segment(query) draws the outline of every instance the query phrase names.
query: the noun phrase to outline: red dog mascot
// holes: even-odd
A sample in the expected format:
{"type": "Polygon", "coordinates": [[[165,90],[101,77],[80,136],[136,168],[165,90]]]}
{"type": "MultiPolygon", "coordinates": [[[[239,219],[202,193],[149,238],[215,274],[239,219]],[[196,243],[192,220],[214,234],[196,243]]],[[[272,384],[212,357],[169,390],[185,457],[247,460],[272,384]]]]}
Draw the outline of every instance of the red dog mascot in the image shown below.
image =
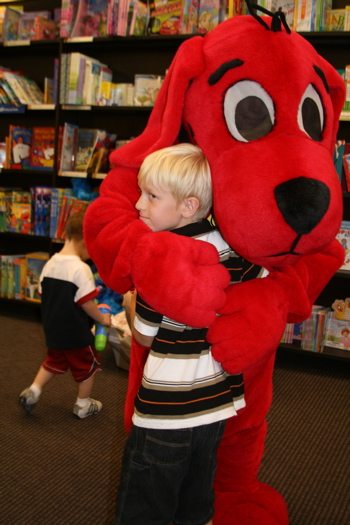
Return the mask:
{"type": "MultiPolygon", "coordinates": [[[[274,489],[258,481],[258,472],[263,453],[266,425],[265,418],[271,402],[274,356],[287,321],[303,320],[310,315],[311,305],[345,258],[343,250],[335,239],[342,218],[342,195],[332,159],[339,118],[344,99],[344,86],[341,78],[307,41],[287,27],[281,14],[275,13],[274,17],[240,16],[226,21],[204,37],[193,37],[181,45],[170,67],[145,131],[110,157],[114,167],[101,186],[101,195],[88,209],[85,226],[88,249],[105,283],[122,294],[135,285],[147,302],[170,317],[193,326],[210,326],[208,334],[215,358],[231,373],[244,372],[247,407],[229,420],[219,451],[215,486],[216,500],[214,521],[215,525],[283,525],[289,522],[284,500],[274,489]],[[212,173],[215,219],[225,239],[242,258],[271,270],[268,277],[232,285],[222,292],[228,281],[213,246],[166,232],[154,233],[139,220],[134,206],[138,198],[137,175],[139,166],[147,154],[179,141],[180,128],[184,128],[190,141],[198,145],[208,158],[212,173]],[[173,292],[181,288],[180,298],[173,292]]],[[[133,345],[125,421],[129,427],[135,393],[139,387],[146,350],[133,345]]]]}

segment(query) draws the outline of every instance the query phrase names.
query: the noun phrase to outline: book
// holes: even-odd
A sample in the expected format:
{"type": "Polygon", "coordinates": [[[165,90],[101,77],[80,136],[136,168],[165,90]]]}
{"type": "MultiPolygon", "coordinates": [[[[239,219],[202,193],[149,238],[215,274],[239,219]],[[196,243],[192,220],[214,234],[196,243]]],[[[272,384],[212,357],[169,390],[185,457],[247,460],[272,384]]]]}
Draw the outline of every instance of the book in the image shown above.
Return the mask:
{"type": "Polygon", "coordinates": [[[19,24],[21,13],[11,7],[6,7],[5,14],[3,19],[2,28],[2,41],[4,42],[9,41],[18,40],[18,32],[19,24]]]}
{"type": "Polygon", "coordinates": [[[110,102],[111,96],[111,85],[113,77],[113,71],[107,67],[101,66],[99,76],[99,83],[97,99],[97,105],[103,106],[106,105],[110,105],[109,100],[110,102]]]}
{"type": "Polygon", "coordinates": [[[108,35],[108,15],[109,5],[111,4],[110,0],[86,0],[86,8],[82,23],[83,27],[83,34],[86,36],[91,36],[102,37],[108,35]]]}
{"type": "Polygon", "coordinates": [[[97,88],[99,80],[100,72],[100,67],[108,67],[107,65],[102,63],[98,60],[88,56],[85,60],[85,66],[83,79],[82,102],[80,102],[84,105],[95,105],[97,97],[97,88]],[[93,80],[94,75],[97,77],[95,83],[93,80]]]}
{"type": "Polygon", "coordinates": [[[79,0],[62,0],[61,5],[61,13],[60,36],[63,38],[67,38],[71,37],[72,32],[78,9],[79,4],[79,0]]]}
{"type": "Polygon", "coordinates": [[[22,75],[19,75],[11,71],[3,71],[2,74],[6,81],[10,86],[12,91],[14,92],[20,103],[20,104],[27,105],[32,103],[23,85],[23,79],[22,75]]]}
{"type": "Polygon", "coordinates": [[[218,25],[219,21],[220,0],[200,0],[200,3],[198,17],[198,23],[197,30],[198,34],[205,34],[209,32],[214,29],[218,25]]]}
{"type": "Polygon", "coordinates": [[[82,86],[81,89],[80,101],[77,101],[78,91],[79,78],[84,78],[85,60],[90,57],[78,52],[74,52],[70,54],[70,59],[67,80],[68,84],[67,103],[70,104],[80,104],[82,96],[82,86]],[[80,69],[80,64],[82,61],[82,69],[80,69]]]}
{"type": "Polygon", "coordinates": [[[49,236],[50,226],[50,214],[51,198],[52,188],[43,186],[37,186],[32,189],[32,204],[33,226],[33,231],[34,235],[41,236],[49,236]]]}
{"type": "Polygon", "coordinates": [[[13,190],[11,197],[11,202],[8,220],[8,231],[26,234],[29,234],[31,230],[31,194],[29,191],[25,191],[13,190]]]}
{"type": "Polygon", "coordinates": [[[328,30],[331,31],[344,31],[345,15],[345,9],[332,9],[330,12],[329,23],[328,30]]]}
{"type": "Polygon", "coordinates": [[[350,192],[350,154],[348,153],[349,154],[344,154],[342,158],[343,164],[343,168],[345,177],[346,187],[348,192],[350,192]]]}
{"type": "Polygon", "coordinates": [[[24,300],[26,295],[26,273],[27,269],[26,266],[26,259],[25,255],[21,255],[23,256],[18,256],[13,259],[14,284],[14,299],[19,300],[24,300]]]}
{"type": "Polygon", "coordinates": [[[147,34],[154,34],[171,35],[180,34],[183,14],[182,0],[153,0],[149,5],[149,20],[147,30],[147,34]]]}
{"type": "Polygon", "coordinates": [[[53,104],[53,95],[54,79],[48,77],[44,77],[44,96],[43,103],[46,104],[53,104]]]}
{"type": "Polygon", "coordinates": [[[276,0],[275,4],[274,5],[274,10],[277,11],[282,11],[284,14],[288,25],[293,31],[294,27],[294,16],[295,4],[294,0],[276,0]]]}
{"type": "Polygon", "coordinates": [[[9,134],[11,149],[11,154],[10,165],[11,169],[30,169],[31,148],[32,142],[32,130],[33,129],[21,126],[10,125],[9,130],[9,134]]]}
{"type": "Polygon", "coordinates": [[[52,188],[51,198],[50,219],[50,223],[49,234],[50,238],[55,238],[56,236],[59,212],[65,190],[64,188],[58,188],[54,187],[56,188],[52,188]]]}
{"type": "Polygon", "coordinates": [[[197,34],[198,13],[199,13],[200,0],[185,0],[184,2],[182,22],[181,21],[180,32],[182,34],[197,34]]]}
{"type": "Polygon", "coordinates": [[[32,143],[30,164],[32,168],[42,170],[53,170],[54,165],[55,145],[55,127],[33,127],[32,143]]]}
{"type": "Polygon", "coordinates": [[[88,174],[107,173],[109,170],[109,156],[116,143],[117,135],[108,133],[106,131],[98,130],[98,135],[96,143],[93,151],[91,157],[89,164],[86,170],[88,174]]]}
{"type": "Polygon", "coordinates": [[[323,344],[329,347],[340,348],[340,349],[350,351],[350,320],[341,319],[337,318],[335,312],[329,312],[327,316],[325,327],[324,334],[323,344]]]}
{"type": "Polygon", "coordinates": [[[345,251],[345,259],[343,264],[340,269],[341,270],[349,270],[350,272],[350,221],[346,221],[344,220],[341,224],[340,230],[336,236],[337,239],[343,247],[345,251]]]}
{"type": "Polygon", "coordinates": [[[39,281],[42,270],[45,264],[49,258],[49,254],[45,252],[34,252],[26,254],[26,300],[36,302],[40,302],[39,287],[39,281]]]}
{"type": "Polygon", "coordinates": [[[79,128],[75,125],[67,123],[65,123],[63,129],[62,146],[60,167],[59,171],[73,171],[75,162],[76,142],[77,134],[79,128]]]}
{"type": "Polygon", "coordinates": [[[22,13],[20,16],[18,28],[18,40],[29,40],[36,39],[37,32],[35,26],[37,22],[36,18],[40,18],[49,20],[51,17],[51,12],[43,10],[44,11],[31,11],[22,13]]]}
{"type": "Polygon", "coordinates": [[[148,74],[135,74],[134,87],[134,106],[153,106],[155,102],[164,78],[163,76],[148,74]]]}
{"type": "Polygon", "coordinates": [[[99,134],[101,131],[96,129],[80,128],[77,133],[76,151],[75,162],[74,167],[75,171],[79,171],[86,172],[88,167],[96,144],[98,139],[99,134]]]}

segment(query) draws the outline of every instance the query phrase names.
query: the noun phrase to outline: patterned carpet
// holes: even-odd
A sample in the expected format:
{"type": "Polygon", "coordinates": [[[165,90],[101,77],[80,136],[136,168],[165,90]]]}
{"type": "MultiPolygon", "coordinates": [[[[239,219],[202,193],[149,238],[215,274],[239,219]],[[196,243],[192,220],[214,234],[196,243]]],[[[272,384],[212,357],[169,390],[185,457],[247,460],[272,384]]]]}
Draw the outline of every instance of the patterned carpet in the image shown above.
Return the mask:
{"type": "MultiPolygon", "coordinates": [[[[17,401],[19,393],[30,384],[44,356],[45,348],[41,324],[35,319],[17,319],[0,315],[1,337],[0,343],[2,408],[0,418],[0,494],[1,500],[0,525],[111,525],[123,446],[126,438],[123,426],[123,408],[128,373],[116,367],[113,353],[110,348],[101,353],[103,372],[96,376],[94,396],[104,403],[102,413],[82,421],[74,419],[72,413],[76,392],[75,384],[70,376],[59,377],[50,382],[32,415],[24,414],[17,401]]],[[[274,402],[269,417],[269,429],[264,460],[260,478],[278,489],[286,498],[290,513],[290,525],[348,525],[350,521],[350,430],[349,419],[350,397],[349,380],[350,362],[335,361],[279,351],[276,365],[274,402]]]]}

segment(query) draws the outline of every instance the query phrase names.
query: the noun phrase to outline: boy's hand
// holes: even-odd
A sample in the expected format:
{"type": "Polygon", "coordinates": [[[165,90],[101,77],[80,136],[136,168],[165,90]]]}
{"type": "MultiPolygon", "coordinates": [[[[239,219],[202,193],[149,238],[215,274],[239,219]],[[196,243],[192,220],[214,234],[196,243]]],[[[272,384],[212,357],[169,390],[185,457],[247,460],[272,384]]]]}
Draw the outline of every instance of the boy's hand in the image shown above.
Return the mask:
{"type": "Polygon", "coordinates": [[[103,314],[101,314],[102,321],[101,319],[100,323],[101,325],[106,326],[112,326],[112,319],[111,314],[107,313],[103,314]]]}

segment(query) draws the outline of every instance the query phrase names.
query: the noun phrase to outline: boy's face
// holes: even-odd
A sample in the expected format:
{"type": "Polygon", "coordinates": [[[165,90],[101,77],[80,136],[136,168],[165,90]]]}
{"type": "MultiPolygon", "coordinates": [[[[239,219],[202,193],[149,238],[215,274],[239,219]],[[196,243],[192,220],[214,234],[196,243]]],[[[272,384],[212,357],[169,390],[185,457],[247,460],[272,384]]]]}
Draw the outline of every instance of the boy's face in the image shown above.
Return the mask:
{"type": "Polygon", "coordinates": [[[153,232],[170,230],[178,228],[188,224],[188,220],[183,217],[183,204],[178,204],[172,195],[170,191],[158,189],[151,185],[146,186],[148,187],[140,187],[141,193],[140,197],[135,206],[139,213],[139,217],[153,232]]]}

